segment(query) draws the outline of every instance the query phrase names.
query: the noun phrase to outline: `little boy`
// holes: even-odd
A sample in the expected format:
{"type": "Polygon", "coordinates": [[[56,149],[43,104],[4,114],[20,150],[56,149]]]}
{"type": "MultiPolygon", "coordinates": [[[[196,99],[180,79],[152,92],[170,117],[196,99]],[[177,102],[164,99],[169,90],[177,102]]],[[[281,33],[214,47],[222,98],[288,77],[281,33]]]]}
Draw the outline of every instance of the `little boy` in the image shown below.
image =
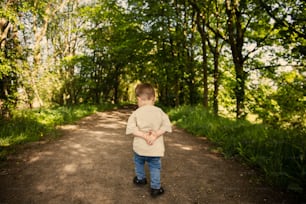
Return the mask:
{"type": "Polygon", "coordinates": [[[133,143],[134,159],[136,176],[133,181],[136,185],[145,185],[147,182],[144,167],[145,161],[148,164],[150,173],[151,196],[154,197],[164,194],[164,190],[161,186],[160,179],[161,159],[164,155],[165,150],[163,136],[164,132],[171,132],[171,124],[167,115],[158,107],[154,106],[155,98],[155,92],[153,86],[147,83],[144,83],[137,85],[135,91],[137,99],[138,109],[132,113],[127,122],[126,134],[131,134],[134,136],[133,143]]]}

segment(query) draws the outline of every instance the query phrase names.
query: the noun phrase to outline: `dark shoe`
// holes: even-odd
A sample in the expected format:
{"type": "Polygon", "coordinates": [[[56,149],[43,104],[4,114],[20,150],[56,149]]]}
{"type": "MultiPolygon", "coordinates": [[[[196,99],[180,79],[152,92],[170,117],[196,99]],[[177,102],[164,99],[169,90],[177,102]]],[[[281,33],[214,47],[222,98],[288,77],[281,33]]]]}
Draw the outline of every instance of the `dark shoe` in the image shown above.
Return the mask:
{"type": "Polygon", "coordinates": [[[143,185],[147,184],[147,182],[146,178],[145,178],[141,180],[138,179],[136,175],[133,180],[133,183],[137,185],[143,185]]]}
{"type": "Polygon", "coordinates": [[[154,197],[160,196],[160,195],[164,194],[164,190],[162,187],[159,189],[151,189],[151,196],[154,197]]]}

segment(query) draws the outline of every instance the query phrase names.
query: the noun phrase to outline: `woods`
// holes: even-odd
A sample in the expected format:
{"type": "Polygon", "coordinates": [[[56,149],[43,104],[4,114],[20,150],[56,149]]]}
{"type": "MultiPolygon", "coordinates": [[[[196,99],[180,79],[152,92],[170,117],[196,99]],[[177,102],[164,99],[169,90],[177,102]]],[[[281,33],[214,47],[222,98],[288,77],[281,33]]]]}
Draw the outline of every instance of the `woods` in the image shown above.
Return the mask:
{"type": "MultiPolygon", "coordinates": [[[[109,103],[118,104],[122,102],[133,101],[133,86],[138,82],[150,82],[156,87],[158,95],[158,103],[163,106],[172,107],[200,104],[215,115],[266,124],[273,128],[295,131],[304,136],[305,142],[306,64],[306,40],[305,36],[306,2],[300,0],[281,2],[273,0],[215,0],[211,1],[179,0],[121,0],[47,0],[4,0],[0,4],[0,124],[13,118],[13,112],[17,110],[83,104],[98,104],[109,103]]],[[[305,172],[305,157],[301,160],[305,172]]],[[[306,155],[303,148],[301,155],[306,155]]]]}
{"type": "MultiPolygon", "coordinates": [[[[88,103],[98,104],[102,102],[118,103],[130,99],[129,84],[134,83],[138,80],[151,82],[157,87],[160,103],[167,106],[178,106],[184,104],[201,104],[218,114],[220,109],[226,114],[236,112],[236,118],[245,118],[249,114],[256,114],[258,118],[267,122],[288,122],[295,118],[303,118],[304,110],[295,111],[282,109],[282,98],[273,96],[289,91],[300,97],[292,102],[294,107],[303,107],[305,100],[303,88],[305,76],[305,36],[304,32],[305,2],[293,1],[285,3],[270,1],[201,1],[116,1],[30,1],[26,3],[16,0],[2,2],[1,24],[1,117],[9,117],[10,110],[16,107],[34,107],[88,103]],[[285,116],[275,114],[275,108],[285,112],[285,116]],[[294,82],[300,83],[301,88],[292,88],[294,82]],[[287,90],[282,84],[285,80],[288,84],[287,90]],[[289,119],[283,119],[289,115],[293,116],[289,119]],[[261,104],[257,101],[262,97],[261,104]]],[[[304,121],[294,120],[302,127],[304,121]]]]}
{"type": "MultiPolygon", "coordinates": [[[[117,103],[128,99],[128,85],[138,80],[153,82],[158,90],[160,103],[169,106],[202,103],[205,107],[213,109],[217,115],[220,107],[228,112],[235,111],[237,118],[243,118],[257,110],[256,101],[260,91],[266,99],[280,92],[279,85],[286,74],[295,73],[294,80],[303,81],[305,77],[305,38],[304,34],[305,2],[290,2],[286,3],[254,1],[243,2],[235,1],[209,1],[205,2],[187,1],[99,1],[87,2],[69,0],[63,1],[30,1],[26,3],[11,0],[2,2],[1,23],[1,103],[2,117],[17,105],[31,107],[69,104],[110,102],[117,103]],[[261,87],[265,83],[272,88],[266,89],[261,87]]],[[[278,105],[283,101],[265,100],[265,106],[271,106],[275,101],[278,105]]],[[[262,113],[256,112],[262,120],[270,120],[262,113]]],[[[302,96],[297,100],[297,104],[306,102],[302,96]]],[[[276,120],[282,120],[281,116],[274,116],[276,120]]],[[[271,109],[265,108],[265,112],[271,112],[271,109]]]]}

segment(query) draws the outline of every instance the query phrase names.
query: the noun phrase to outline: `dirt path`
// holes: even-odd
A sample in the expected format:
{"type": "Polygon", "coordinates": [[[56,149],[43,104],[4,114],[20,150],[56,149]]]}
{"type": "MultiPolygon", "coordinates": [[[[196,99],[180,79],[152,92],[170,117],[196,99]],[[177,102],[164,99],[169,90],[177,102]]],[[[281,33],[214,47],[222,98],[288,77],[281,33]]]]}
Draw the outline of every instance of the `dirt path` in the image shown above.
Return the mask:
{"type": "Polygon", "coordinates": [[[91,203],[95,204],[122,203],[163,203],[168,204],[207,203],[211,204],[222,203],[230,204],[245,203],[278,203],[291,203],[281,194],[259,184],[255,184],[253,172],[231,160],[227,160],[209,151],[210,145],[205,139],[195,138],[183,131],[175,128],[173,133],[166,136],[166,155],[162,161],[162,184],[166,191],[164,195],[158,198],[154,199],[149,196],[149,186],[143,187],[134,186],[132,180],[134,173],[132,158],[132,138],[125,135],[125,127],[128,116],[132,112],[125,110],[114,111],[94,114],[81,120],[75,125],[62,126],[63,136],[59,139],[49,142],[39,142],[28,145],[23,152],[9,158],[0,169],[0,203],[27,203],[49,204],[74,203],[91,203]]]}

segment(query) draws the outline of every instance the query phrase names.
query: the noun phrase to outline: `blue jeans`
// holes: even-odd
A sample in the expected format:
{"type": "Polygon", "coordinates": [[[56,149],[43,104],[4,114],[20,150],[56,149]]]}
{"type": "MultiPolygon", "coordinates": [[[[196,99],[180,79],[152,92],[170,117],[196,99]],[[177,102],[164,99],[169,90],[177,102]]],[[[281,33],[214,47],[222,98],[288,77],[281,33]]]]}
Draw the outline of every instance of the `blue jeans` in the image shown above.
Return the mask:
{"type": "Polygon", "coordinates": [[[146,178],[144,167],[145,161],[148,164],[150,173],[150,182],[151,188],[156,189],[160,189],[161,186],[160,181],[161,160],[161,158],[159,157],[155,157],[141,156],[135,153],[134,152],[134,156],[135,170],[137,178],[141,180],[142,179],[146,178]]]}

